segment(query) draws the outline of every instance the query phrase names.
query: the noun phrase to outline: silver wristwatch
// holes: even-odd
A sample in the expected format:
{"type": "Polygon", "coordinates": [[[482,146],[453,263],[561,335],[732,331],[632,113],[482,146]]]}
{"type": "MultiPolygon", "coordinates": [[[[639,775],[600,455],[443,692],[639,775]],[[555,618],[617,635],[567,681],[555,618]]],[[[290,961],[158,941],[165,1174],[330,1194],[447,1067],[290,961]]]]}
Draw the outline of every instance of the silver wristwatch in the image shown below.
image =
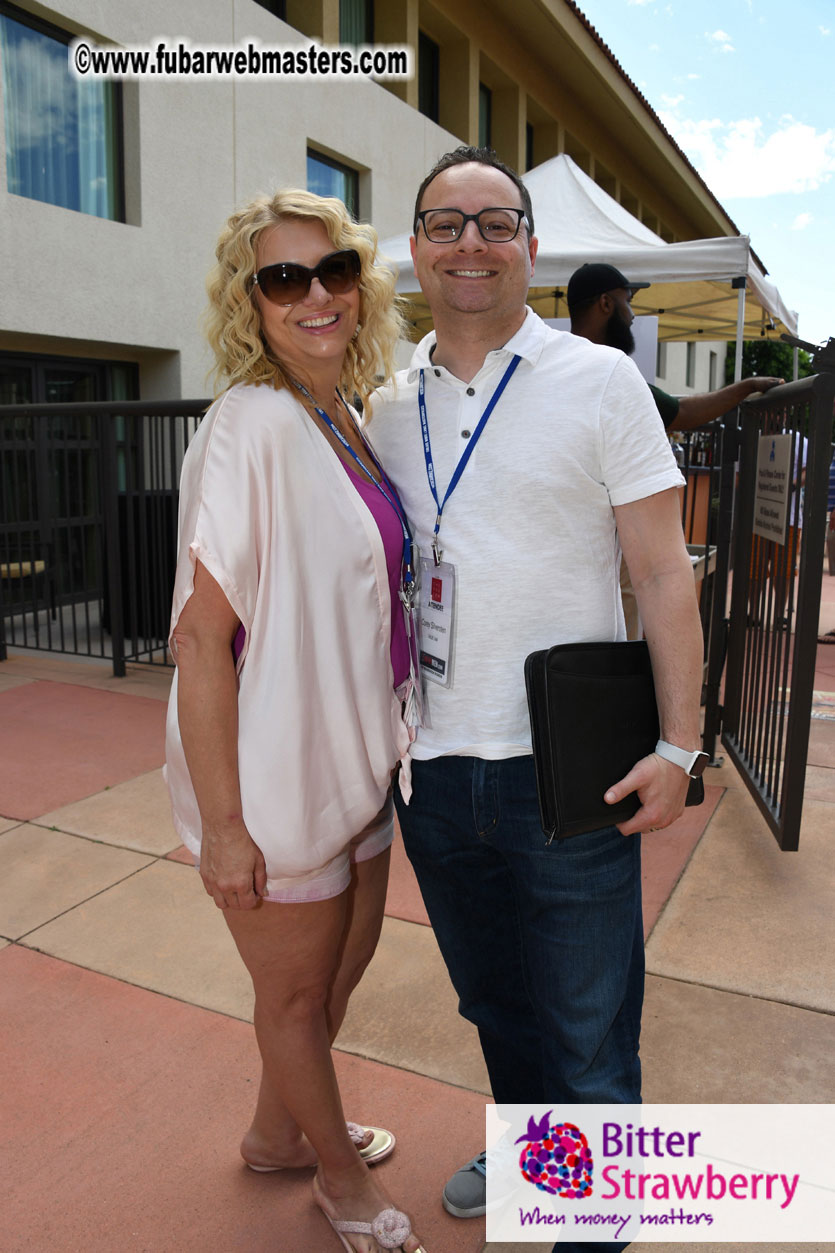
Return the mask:
{"type": "Polygon", "coordinates": [[[700,750],[692,751],[683,749],[659,739],[654,750],[657,755],[680,767],[692,778],[697,778],[701,777],[709,761],[709,755],[705,752],[700,750]]]}

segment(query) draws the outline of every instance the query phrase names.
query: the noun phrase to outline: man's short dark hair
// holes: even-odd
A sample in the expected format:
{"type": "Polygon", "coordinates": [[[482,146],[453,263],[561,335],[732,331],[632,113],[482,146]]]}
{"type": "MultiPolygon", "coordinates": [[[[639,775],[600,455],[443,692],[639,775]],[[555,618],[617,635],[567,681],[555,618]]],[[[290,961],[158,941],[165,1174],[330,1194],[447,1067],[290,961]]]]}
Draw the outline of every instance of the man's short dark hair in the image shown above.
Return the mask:
{"type": "Polygon", "coordinates": [[[519,192],[528,227],[529,237],[534,235],[534,222],[531,198],[528,189],[517,172],[500,160],[492,148],[463,145],[442,156],[420,185],[416,198],[413,222],[413,232],[417,235],[418,218],[423,196],[430,183],[439,175],[446,170],[460,164],[476,163],[497,169],[511,180],[519,192]]]}

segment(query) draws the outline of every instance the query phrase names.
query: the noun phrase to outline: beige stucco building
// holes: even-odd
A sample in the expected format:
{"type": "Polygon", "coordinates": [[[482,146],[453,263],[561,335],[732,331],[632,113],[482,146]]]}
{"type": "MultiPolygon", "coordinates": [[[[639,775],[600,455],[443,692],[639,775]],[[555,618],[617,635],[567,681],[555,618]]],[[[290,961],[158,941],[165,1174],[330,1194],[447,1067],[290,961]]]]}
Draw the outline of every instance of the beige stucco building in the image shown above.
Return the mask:
{"type": "MultiPolygon", "coordinates": [[[[93,0],[62,0],[56,4],[0,0],[0,43],[3,49],[0,139],[0,402],[136,395],[145,399],[206,395],[209,361],[198,326],[214,241],[231,208],[258,192],[282,185],[330,186],[354,198],[357,214],[374,222],[383,238],[408,228],[416,185],[437,156],[460,142],[490,142],[504,160],[522,170],[565,151],[601,186],[666,241],[736,233],[735,227],[572,0],[395,0],[147,0],[141,5],[93,0]],[[102,87],[82,99],[66,69],[66,45],[77,35],[104,47],[141,48],[187,40],[202,47],[309,47],[311,40],[410,46],[418,71],[408,82],[314,77],[170,79],[155,75],[102,87]],[[61,178],[49,178],[52,164],[61,163],[61,178]],[[78,125],[70,132],[72,108],[78,109],[78,125]]],[[[707,388],[712,365],[719,384],[725,345],[700,344],[692,386],[707,388]]],[[[685,345],[669,344],[662,385],[683,392],[685,345]]]]}

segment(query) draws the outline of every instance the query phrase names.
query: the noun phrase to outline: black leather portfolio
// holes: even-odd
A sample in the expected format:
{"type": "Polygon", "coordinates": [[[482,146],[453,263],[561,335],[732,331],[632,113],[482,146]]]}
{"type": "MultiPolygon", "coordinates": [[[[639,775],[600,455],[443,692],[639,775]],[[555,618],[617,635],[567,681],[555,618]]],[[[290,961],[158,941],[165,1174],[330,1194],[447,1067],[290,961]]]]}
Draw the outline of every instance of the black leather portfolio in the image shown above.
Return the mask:
{"type": "MultiPolygon", "coordinates": [[[[615,805],[606,805],[603,793],[631,770],[638,760],[652,752],[659,738],[659,724],[649,650],[645,641],[564,644],[530,654],[524,663],[541,822],[549,842],[629,820],[641,806],[637,793],[631,793],[615,805]]],[[[700,804],[705,796],[701,778],[691,780],[686,805],[700,804]]]]}

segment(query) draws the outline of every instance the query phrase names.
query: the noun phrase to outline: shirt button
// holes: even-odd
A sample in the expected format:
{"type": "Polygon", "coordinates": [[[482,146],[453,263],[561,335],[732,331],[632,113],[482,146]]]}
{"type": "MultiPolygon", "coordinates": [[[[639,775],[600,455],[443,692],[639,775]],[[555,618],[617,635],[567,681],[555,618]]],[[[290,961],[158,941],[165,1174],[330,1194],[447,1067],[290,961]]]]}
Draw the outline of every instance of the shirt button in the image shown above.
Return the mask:
{"type": "Polygon", "coordinates": [[[469,386],[466,390],[466,394],[469,396],[474,396],[475,394],[475,389],[469,386]]]}
{"type": "Polygon", "coordinates": [[[436,377],[440,377],[440,370],[436,368],[434,371],[436,377]]]}
{"type": "Polygon", "coordinates": [[[466,439],[470,437],[471,433],[470,431],[465,429],[466,430],[462,430],[461,434],[462,438],[466,439]]]}

